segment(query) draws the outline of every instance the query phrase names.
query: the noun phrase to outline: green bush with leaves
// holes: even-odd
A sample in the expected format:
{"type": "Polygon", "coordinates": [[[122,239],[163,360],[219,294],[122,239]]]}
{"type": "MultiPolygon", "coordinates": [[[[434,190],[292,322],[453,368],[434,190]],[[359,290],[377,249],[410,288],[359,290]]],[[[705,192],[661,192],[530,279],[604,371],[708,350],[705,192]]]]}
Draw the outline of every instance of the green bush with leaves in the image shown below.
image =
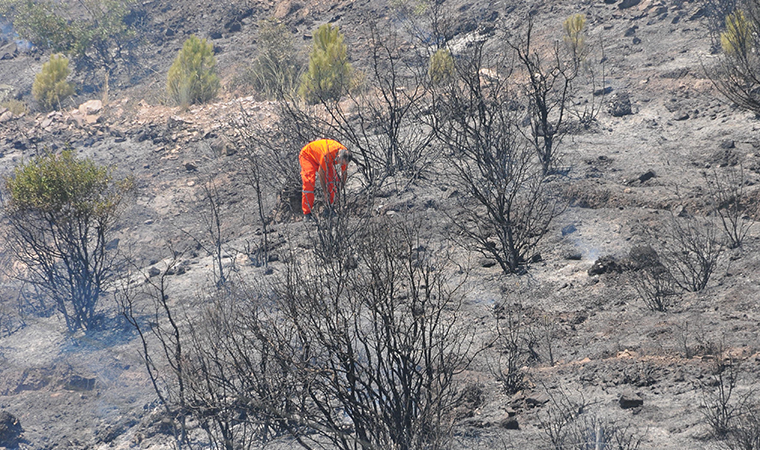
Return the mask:
{"type": "Polygon", "coordinates": [[[48,110],[60,108],[62,102],[67,98],[74,94],[74,86],[66,80],[70,73],[69,64],[69,60],[65,57],[61,55],[52,55],[50,59],[47,63],[43,64],[41,72],[36,75],[32,90],[33,97],[39,102],[42,107],[48,110]]]}
{"type": "Polygon", "coordinates": [[[303,76],[299,90],[299,94],[309,103],[316,103],[323,101],[338,100],[351,86],[353,75],[353,70],[347,56],[347,47],[344,43],[344,37],[338,27],[334,27],[330,24],[323,24],[313,34],[313,44],[310,55],[308,71],[303,76]]]}
{"type": "Polygon", "coordinates": [[[14,29],[22,39],[27,40],[42,49],[49,49],[55,52],[67,52],[73,47],[76,40],[76,28],[60,11],[61,5],[46,0],[19,0],[17,1],[8,1],[3,4],[3,15],[9,17],[12,21],[14,29]]]}
{"type": "Polygon", "coordinates": [[[114,252],[109,245],[124,195],[131,187],[131,180],[115,180],[110,168],[97,165],[91,160],[77,158],[72,151],[65,151],[59,155],[51,154],[37,157],[17,167],[12,177],[6,178],[4,184],[7,200],[3,205],[9,224],[6,241],[14,256],[27,270],[18,276],[34,286],[55,304],[64,317],[69,330],[92,329],[97,325],[96,306],[113,274],[115,266],[114,252]]]}
{"type": "Polygon", "coordinates": [[[17,117],[28,112],[27,104],[22,101],[15,99],[9,99],[0,104],[0,107],[4,108],[8,110],[17,117]]]}
{"type": "Polygon", "coordinates": [[[93,63],[99,67],[111,68],[119,57],[126,42],[135,36],[135,31],[125,23],[124,19],[129,12],[126,2],[118,0],[79,0],[80,9],[74,10],[65,2],[53,2],[45,0],[6,0],[0,7],[0,13],[10,18],[16,31],[20,37],[31,42],[37,47],[66,54],[78,60],[93,63]]]}
{"type": "Polygon", "coordinates": [[[167,91],[170,98],[178,104],[185,106],[192,104],[208,102],[216,96],[220,86],[220,82],[216,73],[216,62],[213,52],[213,45],[205,39],[200,39],[193,35],[185,41],[182,48],[168,72],[167,83],[167,91]]]}
{"type": "Polygon", "coordinates": [[[442,48],[437,50],[431,57],[429,63],[428,74],[431,82],[435,85],[441,85],[453,79],[455,67],[454,66],[454,60],[450,51],[442,48]]]}
{"type": "Polygon", "coordinates": [[[287,26],[275,19],[267,19],[259,22],[259,53],[248,73],[248,77],[254,89],[268,98],[279,99],[296,91],[298,84],[300,69],[300,64],[297,58],[293,40],[287,26]]]}

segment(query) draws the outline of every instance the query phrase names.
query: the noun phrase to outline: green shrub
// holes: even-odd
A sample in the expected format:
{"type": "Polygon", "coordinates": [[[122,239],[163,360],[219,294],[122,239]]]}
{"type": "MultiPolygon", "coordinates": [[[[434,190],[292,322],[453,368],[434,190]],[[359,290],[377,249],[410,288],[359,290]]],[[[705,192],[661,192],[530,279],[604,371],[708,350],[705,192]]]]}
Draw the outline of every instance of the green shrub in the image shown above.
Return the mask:
{"type": "Polygon", "coordinates": [[[586,19],[584,14],[574,14],[566,19],[563,23],[564,37],[564,41],[572,54],[576,58],[582,60],[585,52],[585,31],[586,19]]]}
{"type": "Polygon", "coordinates": [[[14,30],[24,39],[43,49],[49,49],[55,52],[68,52],[73,46],[76,41],[76,28],[59,12],[60,5],[44,0],[21,0],[8,2],[4,9],[13,9],[12,19],[14,30]]]}
{"type": "Polygon", "coordinates": [[[722,32],[720,36],[722,49],[726,55],[733,57],[745,57],[750,54],[752,48],[754,28],[753,24],[745,15],[743,11],[739,10],[727,16],[725,22],[726,31],[722,32]]]}
{"type": "Polygon", "coordinates": [[[338,27],[334,27],[330,24],[323,24],[313,34],[314,43],[310,54],[308,71],[304,74],[299,90],[299,94],[310,103],[329,100],[338,100],[351,86],[353,71],[347,57],[347,47],[344,43],[344,36],[340,32],[338,27]]]}
{"type": "Polygon", "coordinates": [[[215,68],[216,62],[213,53],[213,45],[205,39],[202,40],[193,35],[185,41],[182,48],[168,72],[167,83],[167,89],[169,97],[178,104],[185,106],[198,103],[204,103],[214,98],[219,90],[220,84],[215,68]]]}
{"type": "Polygon", "coordinates": [[[428,74],[431,81],[434,85],[439,85],[449,81],[454,77],[454,61],[450,51],[447,49],[438,49],[431,57],[429,63],[428,74]]]}
{"type": "Polygon", "coordinates": [[[74,86],[65,79],[70,75],[69,60],[61,55],[52,55],[50,59],[47,63],[43,64],[41,72],[36,75],[32,90],[33,97],[46,109],[56,109],[60,107],[62,101],[74,94],[74,86]]]}
{"type": "Polygon", "coordinates": [[[22,101],[15,99],[10,99],[0,104],[1,107],[5,108],[9,111],[16,116],[19,116],[28,112],[27,104],[22,101]]]}
{"type": "Polygon", "coordinates": [[[295,92],[298,82],[300,69],[291,35],[287,27],[276,19],[267,19],[259,22],[259,53],[248,73],[248,77],[254,89],[268,98],[281,98],[287,94],[295,92]]]}
{"type": "Polygon", "coordinates": [[[16,259],[28,269],[24,278],[54,303],[63,315],[70,330],[89,329],[95,327],[96,305],[113,273],[114,263],[113,253],[108,247],[124,193],[131,188],[130,180],[115,181],[109,168],[96,165],[92,160],[76,158],[72,151],[65,151],[60,155],[51,154],[37,157],[17,167],[12,178],[6,178],[4,185],[9,200],[2,205],[9,223],[6,241],[16,259]]]}

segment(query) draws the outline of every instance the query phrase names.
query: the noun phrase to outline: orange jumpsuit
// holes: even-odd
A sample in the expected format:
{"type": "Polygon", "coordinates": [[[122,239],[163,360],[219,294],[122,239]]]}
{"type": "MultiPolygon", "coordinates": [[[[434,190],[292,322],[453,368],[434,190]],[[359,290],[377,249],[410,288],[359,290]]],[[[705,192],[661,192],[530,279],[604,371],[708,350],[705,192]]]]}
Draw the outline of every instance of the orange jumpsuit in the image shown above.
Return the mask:
{"type": "Polygon", "coordinates": [[[321,169],[324,177],[330,204],[332,204],[341,180],[345,177],[346,167],[345,163],[341,165],[341,176],[339,178],[335,168],[337,155],[339,151],[345,149],[343,145],[336,141],[328,139],[321,139],[309,143],[302,149],[299,156],[299,160],[301,168],[302,185],[302,210],[305,215],[310,213],[314,203],[314,192],[317,173],[321,169]]]}

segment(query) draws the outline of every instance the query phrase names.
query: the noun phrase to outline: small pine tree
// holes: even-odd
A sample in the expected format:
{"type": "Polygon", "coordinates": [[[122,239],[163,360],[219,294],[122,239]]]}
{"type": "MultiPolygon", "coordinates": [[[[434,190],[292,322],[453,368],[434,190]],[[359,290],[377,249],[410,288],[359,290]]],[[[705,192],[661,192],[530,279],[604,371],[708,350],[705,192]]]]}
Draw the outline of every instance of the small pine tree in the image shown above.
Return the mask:
{"type": "Polygon", "coordinates": [[[584,59],[586,47],[585,42],[585,31],[586,19],[584,14],[574,14],[566,19],[563,23],[564,37],[564,41],[571,53],[574,59],[581,61],[584,59]]]}
{"type": "Polygon", "coordinates": [[[344,36],[340,32],[338,27],[334,27],[330,24],[323,24],[314,33],[314,42],[310,55],[308,72],[304,74],[299,90],[299,94],[310,103],[316,103],[323,100],[338,100],[349,89],[352,80],[353,70],[347,58],[347,47],[344,43],[344,36]]]}
{"type": "Polygon", "coordinates": [[[215,68],[216,62],[213,53],[213,45],[205,39],[202,40],[193,35],[185,41],[182,48],[168,72],[167,81],[167,89],[169,97],[178,104],[185,106],[197,103],[204,103],[214,98],[219,90],[220,84],[215,68]]]}
{"type": "Polygon", "coordinates": [[[430,58],[428,72],[429,77],[433,85],[440,85],[445,83],[452,79],[454,74],[454,61],[450,51],[442,48],[436,51],[430,58]]]}
{"type": "Polygon", "coordinates": [[[755,31],[752,23],[748,20],[743,11],[739,10],[727,16],[725,20],[726,31],[720,34],[722,49],[727,56],[744,58],[752,52],[753,35],[755,31]]]}
{"type": "Polygon", "coordinates": [[[41,72],[36,75],[32,90],[33,97],[47,110],[59,108],[62,101],[74,94],[74,86],[65,79],[70,75],[69,60],[65,57],[61,55],[52,55],[50,59],[47,63],[43,64],[41,72]]]}

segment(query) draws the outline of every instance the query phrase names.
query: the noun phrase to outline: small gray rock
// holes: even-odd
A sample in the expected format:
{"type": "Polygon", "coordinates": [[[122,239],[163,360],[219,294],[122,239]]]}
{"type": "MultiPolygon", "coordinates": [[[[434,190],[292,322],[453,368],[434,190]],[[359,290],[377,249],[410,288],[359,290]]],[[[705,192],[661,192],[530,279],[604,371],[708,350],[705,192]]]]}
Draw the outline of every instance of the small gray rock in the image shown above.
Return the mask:
{"type": "Polygon", "coordinates": [[[488,268],[495,266],[497,263],[495,259],[486,257],[483,257],[478,260],[478,262],[481,267],[488,268]]]}
{"type": "Polygon", "coordinates": [[[620,398],[619,401],[621,408],[626,409],[635,408],[639,407],[643,405],[644,401],[641,397],[633,393],[629,392],[627,393],[623,393],[620,398]]]}
{"type": "Polygon", "coordinates": [[[5,411],[0,411],[0,447],[9,448],[16,448],[23,430],[20,423],[16,417],[5,411]]]}
{"type": "Polygon", "coordinates": [[[648,171],[642,174],[638,177],[639,182],[643,183],[655,177],[656,175],[654,171],[652,170],[648,170],[648,171]]]}
{"type": "Polygon", "coordinates": [[[618,92],[612,96],[609,106],[608,110],[610,114],[614,117],[620,117],[633,114],[629,93],[625,92],[618,92]]]}
{"type": "Polygon", "coordinates": [[[498,426],[503,429],[512,430],[518,430],[520,429],[519,424],[516,417],[509,416],[499,421],[498,426]]]}

